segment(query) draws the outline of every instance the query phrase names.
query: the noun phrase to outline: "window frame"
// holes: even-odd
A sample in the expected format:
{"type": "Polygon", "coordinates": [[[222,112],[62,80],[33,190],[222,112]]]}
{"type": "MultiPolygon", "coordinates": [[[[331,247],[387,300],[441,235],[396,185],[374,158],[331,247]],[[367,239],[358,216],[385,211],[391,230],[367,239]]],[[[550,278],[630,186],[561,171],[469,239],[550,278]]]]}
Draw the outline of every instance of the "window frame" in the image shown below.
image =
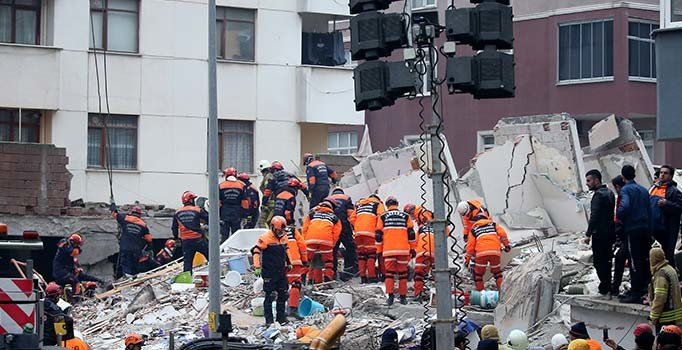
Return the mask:
{"type": "Polygon", "coordinates": [[[359,148],[358,136],[358,132],[354,130],[350,130],[346,131],[336,131],[327,133],[327,151],[329,154],[342,155],[351,155],[355,153],[359,148]],[[336,135],[337,139],[337,147],[333,148],[329,148],[329,139],[332,135],[336,135]],[[340,147],[341,134],[347,135],[348,139],[348,147],[340,147]],[[351,140],[355,139],[356,144],[353,148],[351,140]],[[348,153],[343,153],[344,151],[348,151],[348,153]],[[352,137],[354,134],[354,138],[352,137]]]}
{"type": "Polygon", "coordinates": [[[494,135],[493,130],[480,130],[482,131],[477,131],[477,153],[481,153],[488,150],[493,148],[496,146],[494,142],[494,135]],[[488,137],[493,137],[493,144],[491,145],[486,145],[485,142],[485,138],[488,137]],[[489,147],[486,146],[491,146],[489,147]]]}
{"type": "Polygon", "coordinates": [[[433,9],[438,7],[438,0],[433,0],[435,4],[431,5],[424,5],[425,2],[429,0],[418,0],[422,2],[422,6],[416,7],[414,7],[414,0],[407,0],[405,1],[410,1],[410,4],[412,11],[417,11],[427,9],[433,9]]]}
{"type": "Polygon", "coordinates": [[[216,6],[216,10],[222,8],[226,11],[229,9],[245,10],[253,12],[253,21],[229,19],[225,18],[218,18],[216,15],[216,22],[220,23],[218,27],[216,28],[217,34],[220,38],[220,43],[215,57],[220,60],[242,62],[256,62],[256,43],[257,37],[256,32],[257,10],[249,8],[243,8],[231,6],[216,6]],[[226,55],[227,46],[225,42],[226,30],[226,25],[228,22],[237,23],[248,23],[253,25],[253,36],[252,45],[253,59],[249,59],[227,58],[226,55]]]}
{"type": "Polygon", "coordinates": [[[10,32],[10,37],[11,37],[9,42],[0,42],[1,43],[23,45],[30,45],[39,46],[41,43],[41,24],[42,14],[43,0],[39,0],[40,2],[38,6],[28,5],[16,4],[16,0],[12,0],[12,4],[0,4],[0,6],[8,7],[11,9],[10,20],[11,29],[10,32]],[[16,42],[16,13],[17,9],[22,10],[32,10],[36,12],[36,28],[35,43],[31,44],[19,43],[16,42]]]}
{"type": "Polygon", "coordinates": [[[44,114],[42,110],[34,109],[12,108],[0,108],[0,110],[9,111],[12,119],[8,122],[0,120],[0,125],[8,125],[10,131],[9,136],[9,140],[4,142],[34,143],[41,143],[41,125],[43,122],[43,118],[44,114]],[[22,140],[22,135],[21,131],[25,128],[33,129],[37,136],[36,142],[22,140]],[[30,122],[23,122],[23,116],[27,113],[37,113],[39,117],[37,124],[30,122]],[[15,138],[18,133],[19,139],[15,138]],[[14,117],[17,118],[15,123],[14,117]]]}
{"type": "Polygon", "coordinates": [[[135,0],[137,7],[136,11],[118,9],[110,10],[108,4],[109,0],[100,0],[104,4],[102,8],[92,8],[92,0],[89,0],[90,11],[89,26],[89,36],[88,41],[92,39],[94,47],[96,43],[96,36],[93,40],[93,26],[90,22],[92,21],[92,12],[102,12],[102,36],[101,40],[102,48],[89,47],[90,51],[100,50],[101,51],[128,53],[140,53],[140,28],[141,0],[135,0]],[[112,50],[108,48],[108,11],[129,13],[133,13],[137,14],[137,23],[136,44],[137,50],[133,51],[112,50]]]}
{"type": "Polygon", "coordinates": [[[95,113],[88,113],[88,120],[87,129],[89,135],[90,129],[99,129],[100,137],[100,142],[99,151],[102,164],[99,166],[90,165],[88,158],[88,151],[86,148],[86,169],[93,170],[106,169],[107,162],[106,141],[107,139],[106,130],[110,128],[115,129],[134,129],[136,133],[135,142],[135,159],[133,168],[116,168],[112,167],[112,171],[137,171],[139,168],[139,115],[128,115],[124,114],[110,115],[95,113]],[[134,117],[136,122],[135,127],[105,125],[97,125],[91,122],[91,116],[101,117],[104,124],[107,117],[134,117]]]}
{"type": "MultiPolygon", "coordinates": [[[[589,83],[609,82],[614,81],[615,73],[615,59],[614,55],[615,49],[615,17],[606,17],[604,18],[600,18],[565,22],[557,24],[556,39],[557,46],[556,55],[556,86],[589,83]],[[612,29],[611,48],[612,50],[611,75],[607,76],[597,77],[569,79],[561,80],[561,27],[568,27],[576,25],[581,25],[580,45],[578,47],[582,47],[582,25],[590,23],[599,23],[601,22],[612,22],[612,29]]],[[[580,57],[580,73],[582,73],[582,48],[581,48],[580,57]]],[[[603,56],[606,56],[604,48],[605,41],[603,41],[602,48],[603,56]]],[[[602,70],[605,70],[605,60],[602,60],[602,70]]],[[[602,38],[604,38],[604,34],[602,31],[602,38]]]]}
{"type": "Polygon", "coordinates": [[[632,22],[642,24],[655,25],[659,25],[660,29],[660,24],[654,20],[631,17],[628,18],[628,31],[626,36],[628,40],[628,81],[642,82],[657,83],[657,77],[648,77],[634,76],[630,74],[630,53],[629,46],[630,40],[633,40],[647,42],[651,44],[650,52],[651,56],[651,62],[652,76],[656,70],[654,55],[655,55],[655,40],[652,38],[646,39],[638,37],[631,36],[629,33],[629,24],[632,22]]]}
{"type": "Polygon", "coordinates": [[[234,135],[238,135],[247,134],[251,135],[251,153],[250,157],[251,161],[250,167],[247,172],[253,175],[254,171],[255,147],[256,140],[255,139],[255,121],[250,120],[228,119],[218,119],[218,149],[219,163],[220,171],[225,168],[235,166],[240,172],[244,170],[242,170],[237,167],[233,164],[223,164],[224,160],[224,145],[223,136],[231,134],[234,135]],[[251,126],[250,132],[228,131],[224,130],[221,124],[225,122],[249,122],[251,126]]]}
{"type": "Polygon", "coordinates": [[[651,154],[649,154],[650,159],[653,163],[655,157],[656,149],[656,129],[642,129],[637,131],[640,137],[645,148],[645,152],[649,153],[647,149],[649,146],[651,149],[651,154]],[[650,137],[645,138],[644,135],[650,135],[650,137]]]}
{"type": "Polygon", "coordinates": [[[672,21],[672,10],[673,0],[660,0],[661,9],[660,14],[660,20],[661,28],[665,29],[670,28],[682,28],[682,18],[678,21],[672,21]]]}

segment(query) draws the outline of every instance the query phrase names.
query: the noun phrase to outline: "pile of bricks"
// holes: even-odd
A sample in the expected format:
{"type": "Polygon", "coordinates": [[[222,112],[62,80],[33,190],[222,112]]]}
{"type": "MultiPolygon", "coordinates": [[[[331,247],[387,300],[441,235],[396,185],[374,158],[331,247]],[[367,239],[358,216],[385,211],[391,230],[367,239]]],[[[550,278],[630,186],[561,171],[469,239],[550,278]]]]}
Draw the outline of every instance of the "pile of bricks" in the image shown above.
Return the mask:
{"type": "Polygon", "coordinates": [[[0,142],[0,213],[23,215],[29,214],[46,215],[62,215],[69,204],[69,196],[71,175],[66,168],[68,161],[65,149],[49,144],[15,143],[10,142],[0,142]]]}

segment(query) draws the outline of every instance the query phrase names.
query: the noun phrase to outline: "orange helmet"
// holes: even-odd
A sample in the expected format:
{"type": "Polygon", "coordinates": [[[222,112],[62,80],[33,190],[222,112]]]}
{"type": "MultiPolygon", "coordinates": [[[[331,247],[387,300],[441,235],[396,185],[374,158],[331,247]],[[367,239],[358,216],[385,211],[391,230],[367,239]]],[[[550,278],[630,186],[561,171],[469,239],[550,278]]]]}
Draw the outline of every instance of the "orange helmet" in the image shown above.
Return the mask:
{"type": "Polygon", "coordinates": [[[242,172],[237,175],[237,179],[239,179],[241,181],[248,181],[250,180],[250,176],[249,174],[245,172],[242,172]]]}
{"type": "Polygon", "coordinates": [[[125,346],[127,347],[131,345],[142,345],[144,344],[144,340],[142,336],[137,333],[133,333],[128,335],[125,337],[125,346]]]}
{"type": "Polygon", "coordinates": [[[666,325],[661,328],[661,332],[664,332],[676,334],[682,336],[682,330],[679,326],[673,325],[666,325]]]}
{"type": "Polygon", "coordinates": [[[410,215],[413,215],[415,211],[415,205],[411,203],[409,203],[404,205],[403,210],[406,213],[410,215]]]}
{"type": "Polygon", "coordinates": [[[236,168],[232,167],[228,167],[230,168],[227,168],[223,171],[224,177],[235,176],[235,177],[237,176],[237,172],[236,168]]]}
{"type": "Polygon", "coordinates": [[[81,235],[77,233],[72,233],[74,234],[71,234],[68,240],[71,244],[78,246],[81,246],[83,243],[83,239],[81,235]]]}
{"type": "Polygon", "coordinates": [[[433,220],[433,214],[431,211],[420,205],[414,208],[414,216],[420,224],[421,223],[425,223],[429,221],[433,220]]]}
{"type": "Polygon", "coordinates": [[[198,197],[197,195],[190,191],[184,191],[181,198],[182,202],[182,204],[189,204],[195,199],[198,197]]]}
{"type": "Polygon", "coordinates": [[[135,216],[140,217],[142,216],[142,209],[141,207],[136,205],[137,206],[133,206],[130,211],[130,214],[135,216]]]}
{"type": "Polygon", "coordinates": [[[299,188],[301,187],[301,183],[297,178],[293,177],[289,179],[287,185],[294,188],[299,188]]]}
{"type": "Polygon", "coordinates": [[[306,153],[303,155],[304,165],[307,165],[313,161],[314,159],[313,155],[310,153],[306,153]]]}
{"type": "Polygon", "coordinates": [[[171,239],[168,239],[165,243],[165,247],[169,248],[170,249],[175,249],[176,245],[176,244],[175,240],[171,239]]]}
{"type": "Polygon", "coordinates": [[[58,296],[62,294],[62,288],[58,284],[54,282],[50,282],[46,287],[45,292],[47,297],[54,297],[58,296]]]}
{"type": "Polygon", "coordinates": [[[385,201],[386,206],[390,206],[397,205],[399,204],[398,199],[392,196],[389,196],[385,201]]]}
{"type": "Polygon", "coordinates": [[[270,225],[272,230],[283,230],[286,226],[286,220],[284,217],[280,216],[274,216],[271,220],[270,225]]]}
{"type": "Polygon", "coordinates": [[[283,170],[284,168],[281,162],[277,161],[273,161],[271,165],[271,168],[275,170],[283,170]]]}

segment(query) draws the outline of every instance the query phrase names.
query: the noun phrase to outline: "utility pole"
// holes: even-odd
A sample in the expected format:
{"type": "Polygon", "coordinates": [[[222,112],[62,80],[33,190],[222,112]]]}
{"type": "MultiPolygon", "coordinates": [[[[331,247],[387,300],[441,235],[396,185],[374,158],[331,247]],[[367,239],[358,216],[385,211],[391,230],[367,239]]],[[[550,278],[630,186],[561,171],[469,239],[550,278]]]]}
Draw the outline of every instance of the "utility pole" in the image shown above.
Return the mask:
{"type": "Polygon", "coordinates": [[[209,207],[209,323],[212,338],[217,336],[218,318],[220,314],[221,302],[220,273],[220,231],[219,220],[218,179],[215,171],[219,169],[218,152],[218,129],[217,106],[216,59],[216,0],[208,0],[208,7],[208,163],[209,207]]]}

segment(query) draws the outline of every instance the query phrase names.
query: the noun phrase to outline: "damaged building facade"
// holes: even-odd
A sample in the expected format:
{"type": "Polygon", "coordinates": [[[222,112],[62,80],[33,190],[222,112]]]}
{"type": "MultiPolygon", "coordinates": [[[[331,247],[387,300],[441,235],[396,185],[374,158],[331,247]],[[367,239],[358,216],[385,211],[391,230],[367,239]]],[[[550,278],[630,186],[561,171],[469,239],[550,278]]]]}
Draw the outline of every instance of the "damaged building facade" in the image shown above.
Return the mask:
{"type": "MultiPolygon", "coordinates": [[[[648,33],[659,26],[658,0],[614,1],[600,0],[547,1],[520,0],[513,2],[516,97],[512,99],[475,100],[468,94],[442,96],[445,133],[449,140],[455,162],[460,170],[466,170],[473,155],[493,147],[496,122],[502,117],[560,113],[569,113],[575,120],[580,145],[588,146],[588,132],[596,122],[612,114],[632,120],[653,163],[682,167],[682,144],[674,142],[660,142],[656,140],[656,85],[654,45],[648,33]]],[[[384,149],[410,143],[419,138],[419,105],[416,100],[398,100],[395,105],[379,111],[365,113],[374,149],[384,149]]],[[[413,9],[414,16],[437,12],[440,23],[444,23],[444,13],[450,1],[412,2],[421,6],[413,9]]],[[[441,76],[446,71],[445,60],[440,60],[437,71],[441,76]]],[[[469,47],[458,47],[457,55],[470,55],[469,47]]],[[[392,4],[392,11],[402,12],[403,1],[392,4]]],[[[456,0],[456,7],[470,6],[469,1],[456,0]]],[[[430,105],[428,95],[424,104],[430,105]]]]}

